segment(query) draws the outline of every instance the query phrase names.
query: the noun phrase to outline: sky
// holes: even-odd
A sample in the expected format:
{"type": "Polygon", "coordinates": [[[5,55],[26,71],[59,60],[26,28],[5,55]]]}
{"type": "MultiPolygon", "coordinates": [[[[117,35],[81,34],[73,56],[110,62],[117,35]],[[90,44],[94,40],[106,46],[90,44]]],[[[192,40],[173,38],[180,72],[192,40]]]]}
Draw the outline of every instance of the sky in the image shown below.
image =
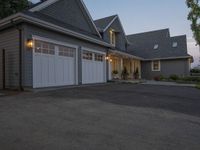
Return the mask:
{"type": "MultiPolygon", "coordinates": [[[[188,41],[188,52],[195,58],[195,62],[192,65],[193,67],[198,65],[199,52],[199,48],[195,44],[190,27],[190,23],[187,19],[188,9],[185,3],[185,0],[84,0],[85,3],[91,15],[94,20],[116,14],[118,14],[120,18],[126,34],[131,34],[149,31],[162,29],[169,28],[170,30],[171,36],[181,35],[186,34],[188,41]]],[[[31,0],[35,2],[38,2],[38,0],[31,0]]]]}

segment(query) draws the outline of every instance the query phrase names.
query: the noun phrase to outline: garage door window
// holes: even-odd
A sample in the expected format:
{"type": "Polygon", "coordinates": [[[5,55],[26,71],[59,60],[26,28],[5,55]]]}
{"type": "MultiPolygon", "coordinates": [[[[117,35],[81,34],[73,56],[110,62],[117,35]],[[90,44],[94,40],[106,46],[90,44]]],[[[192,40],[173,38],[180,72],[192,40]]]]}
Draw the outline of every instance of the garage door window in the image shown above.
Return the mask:
{"type": "Polygon", "coordinates": [[[60,46],[59,47],[59,56],[70,57],[74,57],[75,55],[75,48],[68,47],[60,46]]]}
{"type": "Polygon", "coordinates": [[[93,58],[92,53],[90,52],[84,51],[83,54],[83,59],[90,60],[94,59],[93,58]]]}
{"type": "Polygon", "coordinates": [[[50,43],[40,41],[36,40],[35,43],[35,53],[40,53],[44,54],[55,55],[55,45],[50,43]]]}
{"type": "Polygon", "coordinates": [[[103,62],[103,55],[99,54],[95,54],[95,61],[98,61],[103,62]]]}

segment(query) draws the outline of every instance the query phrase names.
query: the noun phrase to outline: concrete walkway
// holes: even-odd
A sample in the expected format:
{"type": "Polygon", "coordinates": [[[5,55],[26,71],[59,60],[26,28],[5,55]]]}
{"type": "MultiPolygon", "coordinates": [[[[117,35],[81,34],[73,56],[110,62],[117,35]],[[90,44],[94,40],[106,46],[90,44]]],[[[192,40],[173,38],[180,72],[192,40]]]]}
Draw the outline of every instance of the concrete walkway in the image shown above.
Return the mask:
{"type": "Polygon", "coordinates": [[[148,80],[144,82],[141,84],[148,85],[157,85],[170,86],[174,86],[189,87],[194,87],[197,85],[193,84],[182,84],[174,82],[168,82],[160,81],[148,80]]]}

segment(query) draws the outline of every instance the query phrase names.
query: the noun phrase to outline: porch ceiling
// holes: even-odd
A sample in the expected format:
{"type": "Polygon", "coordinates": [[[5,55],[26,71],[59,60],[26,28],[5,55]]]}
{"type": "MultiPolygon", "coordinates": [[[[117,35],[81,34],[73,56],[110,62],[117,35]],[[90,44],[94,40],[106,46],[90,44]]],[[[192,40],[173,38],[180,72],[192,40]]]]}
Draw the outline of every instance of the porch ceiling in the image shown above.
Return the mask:
{"type": "Polygon", "coordinates": [[[111,50],[110,48],[109,53],[109,55],[114,56],[116,56],[124,58],[129,58],[133,59],[142,60],[142,58],[129,54],[128,53],[116,50],[111,50]]]}

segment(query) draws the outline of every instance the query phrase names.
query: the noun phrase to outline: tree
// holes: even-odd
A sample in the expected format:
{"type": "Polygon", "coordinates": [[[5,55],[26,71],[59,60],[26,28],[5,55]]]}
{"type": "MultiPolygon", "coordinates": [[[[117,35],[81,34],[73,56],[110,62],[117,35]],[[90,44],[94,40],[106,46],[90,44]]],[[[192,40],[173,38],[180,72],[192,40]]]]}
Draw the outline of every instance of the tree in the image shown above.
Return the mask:
{"type": "Polygon", "coordinates": [[[190,8],[190,11],[188,15],[188,21],[189,19],[192,23],[191,24],[191,30],[193,31],[193,35],[198,45],[200,45],[200,11],[199,0],[186,0],[186,5],[187,3],[188,8],[190,8]]]}
{"type": "Polygon", "coordinates": [[[27,0],[0,0],[0,19],[4,18],[11,15],[24,10],[25,9],[26,9],[30,6],[30,2],[27,0]]]}

